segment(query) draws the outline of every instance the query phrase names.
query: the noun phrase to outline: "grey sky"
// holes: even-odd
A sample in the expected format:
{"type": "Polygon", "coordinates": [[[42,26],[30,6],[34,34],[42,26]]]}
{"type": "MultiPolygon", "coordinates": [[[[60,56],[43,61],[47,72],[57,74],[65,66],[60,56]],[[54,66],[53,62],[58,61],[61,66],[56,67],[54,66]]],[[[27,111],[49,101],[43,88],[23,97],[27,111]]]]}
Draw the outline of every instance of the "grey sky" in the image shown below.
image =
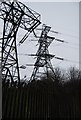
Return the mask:
{"type": "MultiPolygon", "coordinates": [[[[51,29],[54,30],[59,31],[57,32],[64,33],[58,35],[52,34],[52,36],[56,36],[54,37],[62,39],[70,43],[66,44],[68,43],[61,44],[57,42],[55,42],[54,40],[49,49],[50,53],[57,55],[55,56],[63,57],[65,59],[71,60],[69,61],[62,61],[60,64],[60,61],[55,59],[52,60],[52,64],[56,66],[59,66],[63,68],[67,68],[71,66],[75,66],[78,67],[78,63],[75,61],[79,61],[79,29],[79,3],[68,3],[70,2],[65,3],[57,2],[58,3],[45,2],[41,3],[43,2],[38,3],[36,2],[32,3],[32,2],[30,3],[26,3],[27,5],[28,6],[33,9],[37,12],[41,14],[41,20],[42,24],[44,23],[52,27],[51,29]],[[73,61],[75,62],[72,62],[73,61]]],[[[30,44],[27,40],[23,45],[24,46],[23,48],[25,53],[35,53],[38,47],[35,47],[36,42],[30,42],[30,44]],[[27,48],[27,43],[29,44],[27,48]],[[31,52],[30,50],[31,48],[31,52]]],[[[25,56],[24,55],[25,60],[24,58],[23,63],[33,63],[36,61],[31,57],[32,58],[25,56]]],[[[32,67],[27,67],[27,69],[25,71],[29,70],[32,71],[32,67]]],[[[40,25],[39,27],[41,27],[40,25]]],[[[28,71],[27,73],[29,73],[28,71]]]]}
{"type": "MultiPolygon", "coordinates": [[[[80,0],[28,0],[28,2],[75,2],[80,2],[80,0]]],[[[20,0],[18,0],[22,2],[23,1],[23,2],[27,2],[26,0],[20,0]]]]}
{"type": "MultiPolygon", "coordinates": [[[[54,59],[52,61],[52,65],[55,65],[55,67],[60,66],[62,68],[67,68],[71,66],[74,66],[79,67],[78,62],[75,61],[79,61],[79,3],[71,2],[65,2],[67,3],[61,2],[29,2],[25,2],[25,6],[26,5],[34,10],[40,14],[41,14],[41,22],[47,25],[51,26],[51,30],[54,30],[59,32],[63,34],[61,34],[55,35],[57,34],[53,34],[51,35],[56,37],[64,40],[68,42],[69,43],[65,43],[61,44],[58,42],[53,41],[53,42],[49,48],[50,53],[55,54],[57,56],[62,57],[66,60],[67,59],[70,61],[62,61],[62,62],[58,60],[54,59]],[[72,62],[73,61],[75,62],[72,62]]],[[[36,47],[37,42],[31,42],[28,40],[32,38],[29,37],[19,48],[18,46],[18,53],[36,53],[38,46],[36,47]]],[[[21,56],[19,56],[19,63],[20,65],[24,65],[30,63],[30,64],[34,63],[36,59],[33,59],[33,57],[21,56]]],[[[22,70],[22,74],[21,77],[24,77],[22,76],[27,75],[27,77],[30,77],[31,73],[32,73],[33,67],[28,67],[24,70],[22,70]]],[[[22,30],[20,30],[20,32],[18,34],[18,42],[23,35],[23,34],[22,30]]],[[[41,26],[42,25],[38,26],[41,27],[41,26]]],[[[30,37],[32,35],[31,33],[30,37]]]]}

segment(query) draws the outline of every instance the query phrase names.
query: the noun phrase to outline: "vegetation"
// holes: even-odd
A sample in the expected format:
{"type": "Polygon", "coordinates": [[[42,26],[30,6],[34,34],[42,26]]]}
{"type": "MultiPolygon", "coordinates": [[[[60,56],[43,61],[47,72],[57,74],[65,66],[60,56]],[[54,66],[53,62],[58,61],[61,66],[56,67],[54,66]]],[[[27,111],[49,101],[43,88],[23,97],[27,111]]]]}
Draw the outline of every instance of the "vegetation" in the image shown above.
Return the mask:
{"type": "Polygon", "coordinates": [[[3,83],[3,106],[2,104],[3,119],[14,119],[31,120],[35,119],[40,120],[42,119],[47,120],[51,120],[62,119],[60,118],[67,120],[65,119],[71,120],[69,119],[76,120],[78,117],[80,120],[81,116],[81,71],[73,67],[74,68],[70,68],[69,71],[64,74],[59,68],[55,68],[55,73],[53,76],[50,72],[47,80],[45,77],[43,78],[39,81],[37,80],[36,82],[35,80],[31,82],[27,83],[23,82],[19,85],[18,86],[16,81],[11,87],[9,81],[9,80],[5,83],[3,83]]]}

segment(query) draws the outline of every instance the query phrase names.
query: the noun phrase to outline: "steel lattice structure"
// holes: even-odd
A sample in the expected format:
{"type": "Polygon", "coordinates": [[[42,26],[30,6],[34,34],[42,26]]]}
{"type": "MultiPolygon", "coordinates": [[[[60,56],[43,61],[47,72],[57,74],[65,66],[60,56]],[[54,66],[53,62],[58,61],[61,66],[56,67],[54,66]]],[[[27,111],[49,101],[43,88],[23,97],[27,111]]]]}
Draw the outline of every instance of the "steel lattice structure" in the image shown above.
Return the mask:
{"type": "Polygon", "coordinates": [[[53,37],[51,37],[47,35],[51,28],[52,27],[47,26],[44,24],[43,23],[41,35],[38,42],[39,43],[39,47],[37,52],[36,55],[32,54],[30,55],[33,56],[37,56],[37,59],[34,65],[35,66],[33,72],[31,76],[30,81],[35,80],[40,80],[41,77],[46,76],[48,77],[46,78],[50,77],[47,75],[49,75],[49,71],[51,71],[54,75],[54,71],[51,63],[51,59],[56,55],[53,55],[49,54],[48,48],[51,43],[55,38],[53,37]],[[41,72],[41,67],[43,69],[41,72]]]}
{"type": "Polygon", "coordinates": [[[17,80],[19,83],[20,81],[19,69],[17,53],[16,38],[19,26],[20,28],[21,26],[21,28],[26,30],[27,32],[22,39],[21,41],[20,39],[20,44],[22,44],[33,30],[40,24],[40,15],[20,2],[10,2],[6,1],[8,2],[0,2],[0,18],[4,20],[3,35],[2,39],[1,37],[0,39],[2,43],[2,54],[1,58],[2,64],[2,78],[5,82],[8,79],[10,79],[11,82],[13,82],[17,80]]]}

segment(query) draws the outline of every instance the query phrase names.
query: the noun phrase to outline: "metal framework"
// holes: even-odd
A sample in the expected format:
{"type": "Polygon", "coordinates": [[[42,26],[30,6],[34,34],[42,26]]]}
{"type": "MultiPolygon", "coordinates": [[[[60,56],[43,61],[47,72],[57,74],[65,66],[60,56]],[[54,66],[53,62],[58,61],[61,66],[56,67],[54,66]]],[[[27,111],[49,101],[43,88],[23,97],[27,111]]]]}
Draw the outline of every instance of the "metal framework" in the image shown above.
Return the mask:
{"type": "Polygon", "coordinates": [[[2,45],[1,43],[2,47],[2,53],[1,57],[2,67],[2,80],[6,81],[8,79],[12,82],[16,81],[20,82],[20,78],[18,62],[17,52],[16,39],[17,34],[19,26],[20,28],[21,26],[21,28],[26,30],[27,32],[22,39],[21,41],[20,39],[20,44],[22,44],[33,30],[40,24],[40,15],[23,4],[24,3],[18,2],[10,2],[6,1],[8,2],[0,2],[0,18],[4,20],[3,35],[3,36],[4,37],[0,38],[2,45]]]}
{"type": "Polygon", "coordinates": [[[51,43],[55,38],[53,37],[51,37],[47,35],[51,28],[52,27],[47,26],[44,24],[43,23],[41,35],[38,42],[39,43],[39,47],[37,52],[36,55],[32,54],[30,55],[33,56],[37,56],[37,59],[34,65],[35,66],[33,72],[31,76],[30,81],[35,80],[40,80],[43,76],[47,76],[48,79],[49,75],[49,71],[51,71],[54,75],[54,71],[51,63],[51,59],[56,55],[53,55],[49,54],[48,48],[51,43]],[[42,67],[42,71],[41,69],[42,67]]]}

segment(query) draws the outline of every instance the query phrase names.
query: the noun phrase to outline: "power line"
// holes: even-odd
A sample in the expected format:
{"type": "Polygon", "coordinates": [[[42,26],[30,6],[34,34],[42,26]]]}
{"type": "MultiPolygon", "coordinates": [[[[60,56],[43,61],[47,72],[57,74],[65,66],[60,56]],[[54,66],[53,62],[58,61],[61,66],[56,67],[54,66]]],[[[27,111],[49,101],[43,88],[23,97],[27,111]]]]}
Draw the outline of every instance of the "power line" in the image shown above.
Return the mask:
{"type": "MultiPolygon", "coordinates": [[[[71,44],[73,46],[77,45],[77,46],[81,46],[80,42],[79,45],[78,43],[70,42],[66,41],[61,39],[55,38],[55,41],[59,42],[68,43],[66,44],[71,44]]],[[[35,38],[37,39],[33,39],[27,40],[30,41],[38,41],[37,38],[39,38],[41,37],[36,36],[35,32],[34,33],[35,36],[29,36],[35,38]]],[[[59,32],[55,31],[52,30],[51,32],[58,34],[61,34],[59,32]]],[[[18,43],[17,46],[20,46],[22,44],[18,43]]],[[[43,30],[39,28],[38,30],[43,30]]],[[[33,43],[33,42],[31,43],[35,46],[33,43]]],[[[75,47],[75,49],[76,49],[76,48],[75,47]]]]}
{"type": "Polygon", "coordinates": [[[79,47],[76,47],[78,48],[68,45],[63,47],[70,47],[70,48],[79,50],[79,47]]]}
{"type": "MultiPolygon", "coordinates": [[[[72,49],[79,50],[79,47],[73,47],[73,46],[67,44],[66,46],[65,44],[57,44],[57,45],[55,45],[54,47],[57,47],[57,46],[67,47],[68,48],[68,47],[72,49]]],[[[52,47],[53,47],[53,46],[52,47]]]]}
{"type": "Polygon", "coordinates": [[[64,61],[60,61],[59,63],[52,65],[55,66],[56,66],[62,63],[64,61]]]}
{"type": "Polygon", "coordinates": [[[67,59],[63,59],[65,60],[63,61],[70,62],[81,64],[81,62],[72,60],[67,59]]]}
{"type": "MultiPolygon", "coordinates": [[[[49,31],[55,34],[58,34],[68,36],[75,38],[79,38],[78,39],[80,38],[81,39],[80,37],[67,33],[60,32],[55,30],[51,30],[49,31]]],[[[40,28],[36,28],[36,30],[43,30],[40,28]]]]}
{"type": "MultiPolygon", "coordinates": [[[[62,33],[57,31],[51,30],[49,31],[52,32],[56,34],[60,34],[61,36],[61,34],[75,38],[81,39],[80,37],[69,34],[62,33]]],[[[72,42],[70,42],[62,40],[61,41],[62,42],[70,43],[72,42]]],[[[37,28],[36,30],[43,30],[41,28],[37,28]]],[[[75,44],[76,45],[78,43],[73,43],[71,44],[75,44]]],[[[59,40],[57,39],[56,39],[57,41],[59,40]]],[[[60,43],[60,39],[59,41],[60,43]]],[[[79,45],[81,45],[80,43],[79,45]]]]}
{"type": "MultiPolygon", "coordinates": [[[[76,46],[77,44],[77,46],[81,46],[80,42],[79,45],[78,43],[70,42],[63,40],[64,39],[55,38],[54,40],[58,42],[60,42],[73,45],[76,46]]],[[[32,39],[28,41],[39,41],[36,39],[37,40],[32,39]]],[[[54,42],[53,41],[53,43],[54,43],[54,42]]]]}
{"type": "MultiPolygon", "coordinates": [[[[59,57],[55,56],[57,57],[53,57],[56,59],[68,62],[81,63],[78,61],[74,61],[72,60],[59,57]]],[[[31,54],[24,54],[20,53],[17,55],[20,55],[27,56],[27,57],[31,54]]]]}

